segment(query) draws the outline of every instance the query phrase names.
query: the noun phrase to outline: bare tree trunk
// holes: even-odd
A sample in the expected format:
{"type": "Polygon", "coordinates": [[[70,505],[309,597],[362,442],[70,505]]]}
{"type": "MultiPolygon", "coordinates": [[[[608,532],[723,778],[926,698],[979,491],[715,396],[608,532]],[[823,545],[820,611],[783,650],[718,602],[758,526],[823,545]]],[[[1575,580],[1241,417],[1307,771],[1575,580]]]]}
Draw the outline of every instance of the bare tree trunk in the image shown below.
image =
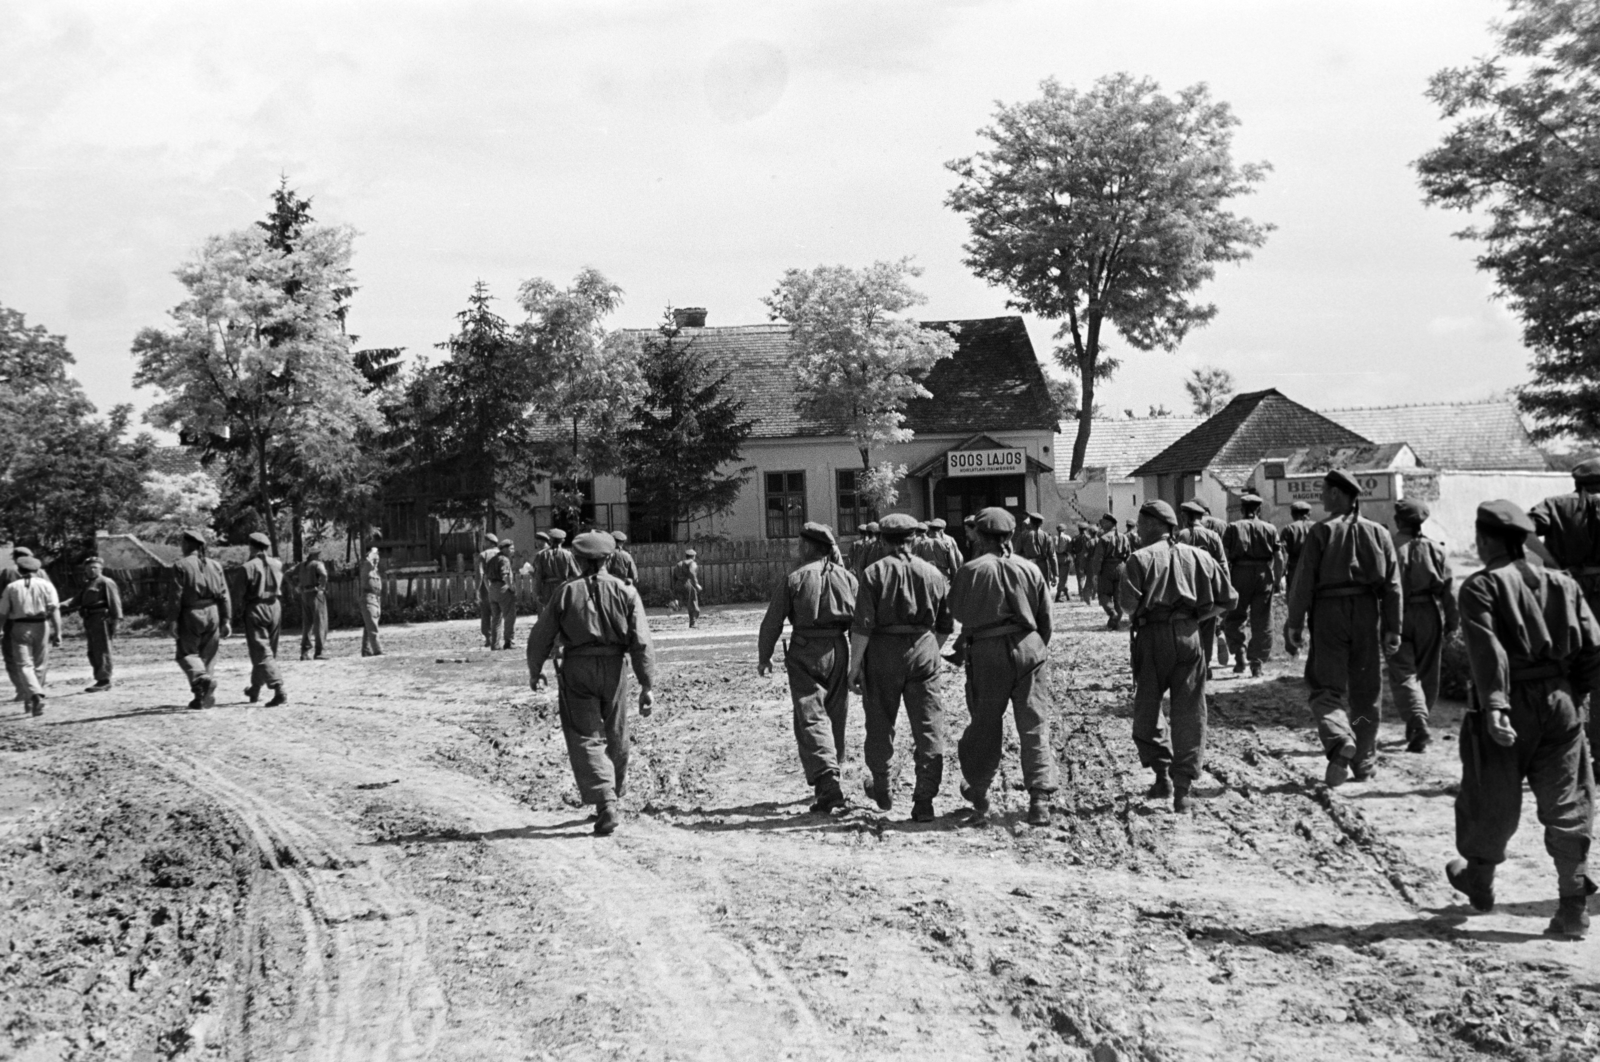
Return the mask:
{"type": "Polygon", "coordinates": [[[277,533],[267,476],[267,462],[266,441],[264,435],[258,432],[256,438],[257,464],[259,496],[263,517],[266,523],[266,533],[271,543],[271,551],[274,556],[279,554],[277,533]]]}
{"type": "Polygon", "coordinates": [[[1088,314],[1086,341],[1078,357],[1081,389],[1081,399],[1077,430],[1072,453],[1070,478],[1076,480],[1081,473],[1091,432],[1094,405],[1095,381],[1102,313],[1098,307],[1091,304],[1088,314]]]}
{"type": "Polygon", "coordinates": [[[297,566],[303,562],[304,545],[303,520],[298,503],[294,503],[292,510],[293,525],[292,530],[292,541],[293,561],[297,566]]]}

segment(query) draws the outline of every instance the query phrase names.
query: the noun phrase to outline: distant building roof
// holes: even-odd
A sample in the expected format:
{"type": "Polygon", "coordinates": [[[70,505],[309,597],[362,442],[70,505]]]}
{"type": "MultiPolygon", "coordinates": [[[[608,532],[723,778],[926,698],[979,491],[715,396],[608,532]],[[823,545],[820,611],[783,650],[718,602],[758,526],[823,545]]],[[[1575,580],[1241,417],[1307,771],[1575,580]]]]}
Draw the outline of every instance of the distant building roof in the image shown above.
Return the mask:
{"type": "Polygon", "coordinates": [[[1224,408],[1134,470],[1133,476],[1189,474],[1209,470],[1227,482],[1242,481],[1264,457],[1286,455],[1298,449],[1319,444],[1366,445],[1369,439],[1288,398],[1274,388],[1235,396],[1224,408]]]}
{"type": "Polygon", "coordinates": [[[1417,455],[1406,442],[1354,445],[1320,445],[1296,450],[1284,460],[1284,475],[1299,476],[1325,472],[1334,469],[1367,472],[1386,470],[1394,468],[1415,468],[1418,463],[1417,455]]]}
{"type": "MultiPolygon", "coordinates": [[[[1168,416],[1121,419],[1101,419],[1093,422],[1083,465],[1084,469],[1103,469],[1107,481],[1128,479],[1134,469],[1204,422],[1205,418],[1198,416],[1168,416]]],[[[1068,482],[1070,475],[1070,457],[1076,436],[1076,423],[1055,436],[1054,449],[1057,481],[1068,482]]]]}
{"type": "Polygon", "coordinates": [[[1545,454],[1535,445],[1512,402],[1505,400],[1335,409],[1322,411],[1328,418],[1372,440],[1409,442],[1423,464],[1432,468],[1460,470],[1548,470],[1550,466],[1545,454]]]}
{"type": "Polygon", "coordinates": [[[185,475],[204,471],[200,458],[200,452],[197,448],[180,445],[173,446],[159,446],[152,449],[151,472],[173,475],[185,475]]]}

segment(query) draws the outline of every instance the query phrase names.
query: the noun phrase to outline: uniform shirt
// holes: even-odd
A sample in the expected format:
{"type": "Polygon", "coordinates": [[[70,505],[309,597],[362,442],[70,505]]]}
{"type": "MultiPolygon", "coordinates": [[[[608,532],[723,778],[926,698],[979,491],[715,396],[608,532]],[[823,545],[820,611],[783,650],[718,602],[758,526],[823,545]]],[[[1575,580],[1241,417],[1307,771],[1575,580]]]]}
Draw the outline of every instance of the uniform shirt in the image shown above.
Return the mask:
{"type": "Polygon", "coordinates": [[[515,574],[515,566],[511,554],[496,550],[496,555],[488,560],[484,572],[484,578],[487,584],[503,588],[514,584],[515,574]]]}
{"type": "Polygon", "coordinates": [[[213,603],[218,607],[221,620],[225,622],[232,616],[231,597],[221,564],[196,552],[182,557],[173,564],[174,582],[173,596],[177,611],[181,612],[213,603]]]}
{"type": "Polygon", "coordinates": [[[1219,536],[1219,538],[1223,538],[1229,525],[1226,521],[1212,515],[1208,514],[1201,518],[1201,522],[1207,529],[1211,530],[1219,536]]]}
{"type": "Polygon", "coordinates": [[[488,580],[488,570],[490,565],[499,553],[498,547],[493,547],[480,551],[476,556],[476,569],[482,583],[487,584],[488,580]]]}
{"type": "Polygon", "coordinates": [[[1072,553],[1075,559],[1081,559],[1087,557],[1092,551],[1096,538],[1095,534],[1086,529],[1080,529],[1079,533],[1072,539],[1072,553]]]}
{"type": "Polygon", "coordinates": [[[1564,568],[1600,568],[1600,497],[1583,491],[1575,491],[1567,494],[1547,498],[1530,509],[1528,514],[1553,558],[1564,568]]]}
{"type": "Polygon", "coordinates": [[[1418,536],[1396,546],[1397,560],[1400,569],[1402,592],[1406,598],[1406,611],[1421,603],[1419,599],[1425,596],[1435,600],[1443,610],[1446,624],[1454,627],[1457,621],[1457,605],[1454,597],[1452,573],[1443,546],[1439,543],[1422,536],[1418,536]]]}
{"type": "Polygon", "coordinates": [[[120,592],[115,582],[110,578],[102,574],[89,582],[74,598],[62,605],[63,609],[72,609],[84,614],[104,612],[111,621],[119,621],[123,616],[120,592]]]}
{"type": "Polygon", "coordinates": [[[382,585],[379,554],[377,548],[372,548],[362,559],[359,572],[360,580],[366,594],[376,594],[381,593],[382,585]]]}
{"type": "Polygon", "coordinates": [[[1242,519],[1229,524],[1223,538],[1224,548],[1231,568],[1242,562],[1269,562],[1275,557],[1278,547],[1278,531],[1274,525],[1257,517],[1242,519]]]}
{"type": "Polygon", "coordinates": [[[693,583],[695,587],[699,588],[698,573],[698,562],[692,559],[685,559],[675,565],[673,571],[673,581],[675,585],[683,585],[689,583],[693,583]]]}
{"type": "Polygon", "coordinates": [[[1370,588],[1379,597],[1382,629],[1385,634],[1398,634],[1401,628],[1402,597],[1398,561],[1392,540],[1387,529],[1365,517],[1351,516],[1329,517],[1313,525],[1302,554],[1301,569],[1290,590],[1288,604],[1288,627],[1300,629],[1319,591],[1356,586],[1370,588]]]}
{"type": "Polygon", "coordinates": [[[311,560],[301,565],[299,576],[299,588],[302,593],[325,593],[328,583],[328,572],[324,563],[319,560],[311,560]]]}
{"type": "Polygon", "coordinates": [[[283,578],[281,560],[267,556],[252,557],[244,566],[245,582],[245,606],[274,603],[279,599],[283,578]]]}
{"type": "Polygon", "coordinates": [[[1121,531],[1113,529],[1103,532],[1097,537],[1090,563],[1090,571],[1097,575],[1108,575],[1133,552],[1133,544],[1130,536],[1121,531]]]}
{"type": "Polygon", "coordinates": [[[963,625],[963,635],[969,635],[990,627],[1016,625],[1037,632],[1046,643],[1052,636],[1050,601],[1046,584],[1037,566],[1012,555],[985,553],[966,563],[958,572],[951,586],[949,601],[952,617],[963,625]]]}
{"type": "Polygon", "coordinates": [[[613,553],[606,566],[606,570],[619,579],[631,585],[638,581],[638,571],[636,563],[629,552],[619,548],[613,553]]]}
{"type": "Polygon", "coordinates": [[[618,646],[630,655],[635,673],[643,684],[653,685],[655,670],[652,644],[643,602],[636,590],[603,570],[594,574],[568,580],[558,588],[544,607],[528,638],[527,653],[531,676],[539,674],[545,661],[557,643],[569,648],[618,646]]]}
{"type": "Polygon", "coordinates": [[[1292,578],[1303,550],[1306,538],[1313,524],[1309,518],[1302,518],[1285,525],[1279,532],[1279,541],[1286,559],[1286,570],[1290,578],[1292,578]]]}
{"type": "Polygon", "coordinates": [[[1197,618],[1205,618],[1208,613],[1231,609],[1237,604],[1237,593],[1220,565],[1204,550],[1168,539],[1164,539],[1138,550],[1128,558],[1118,588],[1119,606],[1137,623],[1141,616],[1156,610],[1192,611],[1197,618]]]}
{"type": "Polygon", "coordinates": [[[7,585],[0,595],[0,619],[15,621],[45,617],[59,609],[60,605],[58,594],[52,583],[36,575],[32,578],[21,578],[7,585]]]}
{"type": "Polygon", "coordinates": [[[949,604],[949,584],[935,568],[904,550],[898,549],[870,565],[861,577],[851,629],[853,634],[870,635],[876,628],[890,626],[921,626],[946,635],[954,629],[949,604]]]}
{"type": "Polygon", "coordinates": [[[1208,554],[1221,568],[1225,575],[1231,571],[1222,539],[1214,531],[1197,522],[1176,532],[1174,537],[1177,542],[1197,548],[1208,554]]]}
{"type": "Polygon", "coordinates": [[[937,568],[949,581],[964,563],[960,549],[952,539],[942,534],[937,536],[931,535],[917,541],[913,548],[913,554],[937,568]]]}
{"type": "Polygon", "coordinates": [[[769,662],[786,620],[795,628],[831,628],[843,632],[850,627],[857,601],[858,581],[854,574],[829,559],[820,559],[798,567],[776,588],[759,629],[758,660],[763,663],[769,662]]]}
{"type": "Polygon", "coordinates": [[[1512,669],[1547,663],[1561,664],[1577,695],[1589,694],[1592,705],[1600,695],[1600,629],[1575,580],[1563,573],[1523,561],[1506,562],[1474,573],[1464,581],[1460,594],[1461,622],[1475,690],[1481,705],[1500,710],[1508,710],[1512,669]]]}
{"type": "Polygon", "coordinates": [[[580,576],[581,571],[573,554],[563,546],[548,548],[535,555],[535,569],[541,582],[545,584],[558,584],[580,576]]]}
{"type": "Polygon", "coordinates": [[[1016,552],[1021,556],[1035,563],[1047,577],[1053,577],[1056,573],[1054,552],[1049,534],[1041,528],[1031,528],[1018,532],[1016,552]]]}

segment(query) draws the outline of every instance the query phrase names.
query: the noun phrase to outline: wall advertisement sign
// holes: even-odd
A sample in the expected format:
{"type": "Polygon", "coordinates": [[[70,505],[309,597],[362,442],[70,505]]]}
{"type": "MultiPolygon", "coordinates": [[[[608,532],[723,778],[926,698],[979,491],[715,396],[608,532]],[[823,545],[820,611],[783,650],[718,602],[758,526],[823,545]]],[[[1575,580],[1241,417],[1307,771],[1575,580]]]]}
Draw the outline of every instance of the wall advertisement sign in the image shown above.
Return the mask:
{"type": "Polygon", "coordinates": [[[947,453],[947,475],[951,477],[1006,475],[1022,473],[1026,467],[1026,451],[1017,448],[982,450],[952,450],[947,453]]]}
{"type": "MultiPolygon", "coordinates": [[[[1291,477],[1275,480],[1275,504],[1287,505],[1297,501],[1303,501],[1320,508],[1320,498],[1323,480],[1321,475],[1291,477]]],[[[1362,501],[1388,501],[1394,498],[1393,483],[1394,473],[1354,473],[1353,477],[1363,490],[1362,501]]]]}

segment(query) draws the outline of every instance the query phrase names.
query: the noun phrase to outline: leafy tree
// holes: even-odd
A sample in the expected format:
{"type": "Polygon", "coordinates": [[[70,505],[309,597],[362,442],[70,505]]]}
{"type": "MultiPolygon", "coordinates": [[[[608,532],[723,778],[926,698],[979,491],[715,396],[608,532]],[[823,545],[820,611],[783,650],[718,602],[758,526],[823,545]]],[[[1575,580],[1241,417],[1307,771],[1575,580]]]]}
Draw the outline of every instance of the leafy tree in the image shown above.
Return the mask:
{"type": "MultiPolygon", "coordinates": [[[[1271,229],[1223,209],[1229,199],[1247,192],[1269,172],[1266,164],[1235,165],[1231,156],[1232,131],[1238,122],[1226,104],[1213,101],[1204,84],[1181,90],[1174,99],[1161,94],[1153,81],[1120,73],[1103,78],[1083,93],[1046,79],[1039,99],[998,108],[994,125],[980,132],[992,143],[988,150],[946,164],[961,179],[946,204],[967,218],[970,234],[965,263],[980,277],[1011,292],[1010,306],[1060,322],[1056,357],[1081,380],[1083,407],[1093,408],[1096,382],[1107,377],[1116,364],[1102,355],[1107,322],[1134,349],[1175,349],[1188,332],[1213,318],[1217,307],[1193,301],[1193,293],[1215,274],[1215,263],[1246,260],[1271,229]]],[[[1073,477],[1081,470],[1093,420],[1080,417],[1070,466],[1073,477]]]]}
{"type": "Polygon", "coordinates": [[[1535,435],[1543,439],[1570,433],[1590,438],[1600,435],[1600,226],[1600,48],[1600,5],[1590,0],[1512,0],[1510,20],[1496,28],[1499,54],[1434,74],[1426,94],[1454,124],[1440,145],[1415,163],[1427,203],[1476,213],[1485,221],[1462,229],[1456,237],[1484,243],[1477,266],[1495,277],[1499,294],[1522,320],[1524,340],[1533,351],[1532,382],[1519,391],[1520,405],[1538,419],[1535,435]]]}
{"type": "Polygon", "coordinates": [[[1225,406],[1235,392],[1235,382],[1232,373],[1219,367],[1210,366],[1193,369],[1184,385],[1190,397],[1194,413],[1205,416],[1211,416],[1225,406]]]}
{"type": "Polygon", "coordinates": [[[655,337],[642,343],[641,368],[647,392],[634,411],[632,426],[625,430],[626,472],[630,485],[630,503],[640,506],[642,514],[654,514],[671,522],[672,529],[731,511],[754,470],[753,465],[726,472],[722,470],[740,460],[742,447],[757,422],[741,418],[744,403],[723,393],[731,373],[717,373],[692,342],[678,342],[679,330],[669,307],[655,337]]]}
{"type": "Polygon", "coordinates": [[[802,412],[827,429],[849,436],[861,455],[863,471],[856,489],[874,511],[892,506],[897,498],[894,484],[905,476],[905,466],[885,461],[875,467],[870,457],[874,448],[910,441],[915,433],[904,426],[906,402],[932,396],[921,381],[937,362],[954,354],[957,341],[945,331],[927,328],[902,314],[926,300],[909,282],[923,272],[908,259],[877,262],[860,270],[841,265],[787,270],[765,302],[773,320],[784,320],[791,328],[791,365],[802,412]]]}
{"type": "Polygon", "coordinates": [[[132,533],[147,541],[176,544],[183,528],[205,526],[211,523],[214,513],[221,501],[221,493],[215,478],[205,470],[186,473],[151,472],[144,478],[141,502],[129,515],[132,533]]]}
{"type": "Polygon", "coordinates": [[[1077,381],[1070,379],[1046,378],[1055,414],[1061,423],[1068,423],[1077,419],[1080,413],[1080,393],[1077,381]]]}

